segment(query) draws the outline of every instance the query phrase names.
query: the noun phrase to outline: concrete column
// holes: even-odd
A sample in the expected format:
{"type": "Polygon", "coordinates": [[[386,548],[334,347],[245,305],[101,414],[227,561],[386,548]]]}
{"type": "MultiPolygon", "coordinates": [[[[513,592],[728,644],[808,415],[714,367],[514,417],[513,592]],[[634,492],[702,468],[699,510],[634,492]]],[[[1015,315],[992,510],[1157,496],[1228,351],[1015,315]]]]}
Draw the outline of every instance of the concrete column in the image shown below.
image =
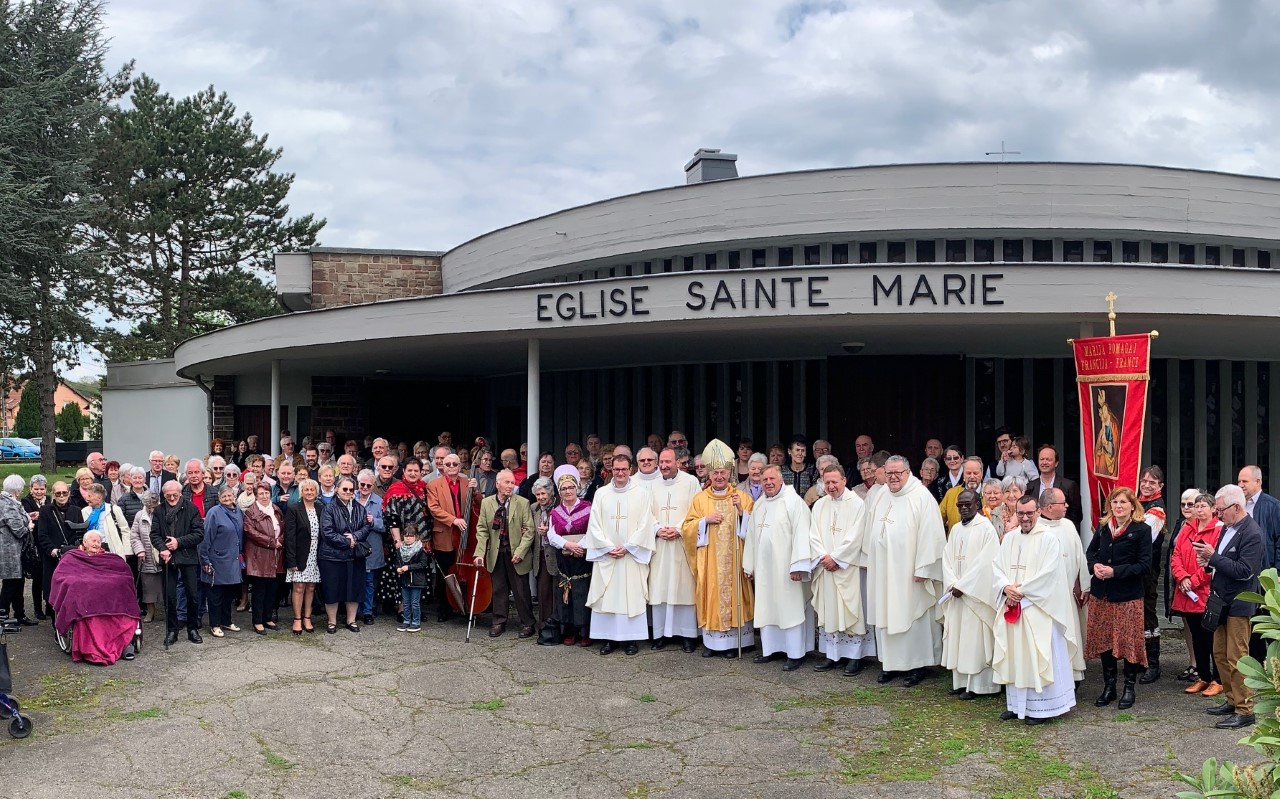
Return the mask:
{"type": "Polygon", "coordinates": [[[270,407],[269,411],[270,427],[270,440],[262,450],[273,457],[279,452],[279,443],[281,435],[281,428],[279,415],[280,399],[280,359],[275,359],[271,362],[270,385],[270,407]]]}
{"type": "Polygon", "coordinates": [[[526,437],[531,467],[535,473],[540,444],[540,340],[532,337],[528,342],[527,371],[527,430],[526,437]]]}

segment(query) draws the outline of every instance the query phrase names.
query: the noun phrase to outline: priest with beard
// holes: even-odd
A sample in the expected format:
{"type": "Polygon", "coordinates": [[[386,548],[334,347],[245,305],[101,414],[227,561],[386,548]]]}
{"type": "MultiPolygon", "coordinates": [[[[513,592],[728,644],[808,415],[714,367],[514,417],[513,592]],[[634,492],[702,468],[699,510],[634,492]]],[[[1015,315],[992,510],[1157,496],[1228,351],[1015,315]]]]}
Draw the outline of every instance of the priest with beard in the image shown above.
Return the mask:
{"type": "Polygon", "coordinates": [[[815,671],[829,671],[845,660],[844,675],[853,677],[863,669],[863,657],[875,656],[875,632],[866,624],[867,582],[863,544],[865,511],[863,500],[847,486],[847,479],[842,467],[836,464],[826,466],[821,475],[825,494],[813,505],[810,532],[810,553],[813,559],[812,602],[818,627],[817,648],[827,658],[813,667],[815,671]]]}
{"type": "MultiPolygon", "coordinates": [[[[1057,488],[1047,488],[1040,494],[1038,502],[1040,517],[1038,524],[1056,537],[1062,550],[1062,563],[1065,576],[1077,608],[1073,621],[1078,621],[1078,626],[1074,628],[1075,640],[1081,642],[1085,640],[1084,634],[1087,629],[1087,601],[1091,582],[1091,578],[1082,540],[1074,524],[1066,515],[1069,509],[1063,491],[1057,488]]],[[[1074,653],[1072,666],[1075,681],[1082,681],[1085,668],[1083,646],[1074,653]]]]}
{"type": "Polygon", "coordinates": [[[638,654],[638,642],[648,638],[648,621],[647,617],[649,564],[655,548],[655,526],[649,490],[631,477],[632,459],[628,453],[615,451],[611,461],[611,482],[597,490],[590,512],[586,534],[582,541],[588,560],[594,565],[586,604],[591,610],[590,637],[602,641],[600,655],[610,654],[618,643],[625,643],[625,654],[638,654]]]}
{"type": "Polygon", "coordinates": [[[945,536],[937,503],[919,480],[913,476],[907,458],[893,455],[885,464],[886,488],[870,507],[869,531],[863,543],[866,552],[870,583],[868,593],[868,620],[875,626],[876,644],[882,667],[878,682],[886,684],[905,671],[907,686],[914,686],[927,678],[928,668],[941,662],[942,632],[937,621],[936,604],[941,593],[942,559],[945,536]]]}
{"type": "MultiPolygon", "coordinates": [[[[693,565],[685,550],[681,529],[694,495],[702,490],[697,478],[679,470],[674,449],[667,447],[657,456],[660,480],[649,482],[656,530],[655,548],[649,571],[649,601],[654,641],[650,647],[655,650],[664,649],[670,640],[679,638],[685,653],[695,651],[698,632],[693,565]]],[[[651,449],[640,450],[641,457],[651,449]]],[[[643,474],[643,466],[637,478],[643,474]]]]}
{"type": "Polygon", "coordinates": [[[798,669],[807,653],[813,649],[816,626],[811,606],[808,582],[811,570],[809,509],[793,487],[784,483],[781,467],[769,465],[762,474],[763,495],[754,505],[748,521],[743,554],[743,573],[755,588],[755,603],[753,625],[760,635],[760,652],[754,659],[755,664],[768,662],[783,653],[787,659],[782,671],[789,672],[798,669]]]}
{"type": "Polygon", "coordinates": [[[953,694],[962,700],[972,700],[980,696],[999,694],[1000,689],[994,682],[991,664],[993,653],[993,630],[997,617],[997,599],[993,593],[993,563],[1000,546],[1000,539],[990,521],[979,512],[981,501],[977,493],[966,489],[958,495],[955,504],[961,520],[951,529],[943,554],[943,642],[942,665],[953,672],[953,694]]]}
{"type": "Polygon", "coordinates": [[[746,520],[753,507],[751,498],[730,484],[734,455],[727,445],[715,438],[709,443],[701,456],[708,469],[708,486],[694,496],[681,529],[688,560],[694,564],[695,587],[695,605],[704,648],[704,658],[720,654],[729,659],[738,657],[738,647],[748,648],[754,645],[754,633],[750,620],[754,614],[754,593],[748,581],[742,579],[742,548],[746,533],[746,520]]]}
{"type": "Polygon", "coordinates": [[[1033,726],[1068,712],[1076,703],[1072,664],[1081,645],[1074,628],[1076,609],[1062,565],[1061,548],[1056,537],[1038,524],[1037,498],[1026,495],[1017,502],[1015,513],[1019,527],[1005,535],[994,565],[994,591],[1003,607],[994,627],[994,652],[992,664],[996,683],[1006,685],[1007,710],[999,716],[1004,722],[1018,717],[1033,726]]]}

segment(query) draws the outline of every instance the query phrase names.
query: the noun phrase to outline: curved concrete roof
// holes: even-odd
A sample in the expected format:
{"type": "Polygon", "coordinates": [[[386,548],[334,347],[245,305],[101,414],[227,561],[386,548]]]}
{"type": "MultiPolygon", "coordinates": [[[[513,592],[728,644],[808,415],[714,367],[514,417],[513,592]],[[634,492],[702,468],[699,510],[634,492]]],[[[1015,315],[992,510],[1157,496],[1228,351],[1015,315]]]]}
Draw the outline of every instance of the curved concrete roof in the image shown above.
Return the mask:
{"type": "Polygon", "coordinates": [[[913,231],[1022,231],[1028,235],[1070,231],[1101,231],[1147,237],[1218,239],[1274,246],[1280,241],[1280,180],[1206,171],[1132,165],[1019,162],[889,165],[782,173],[679,186],[624,196],[566,210],[487,233],[448,251],[442,260],[445,293],[509,283],[526,275],[531,283],[554,270],[620,259],[633,254],[726,249],[726,245],[801,237],[813,240],[871,232],[905,235],[913,231]]]}

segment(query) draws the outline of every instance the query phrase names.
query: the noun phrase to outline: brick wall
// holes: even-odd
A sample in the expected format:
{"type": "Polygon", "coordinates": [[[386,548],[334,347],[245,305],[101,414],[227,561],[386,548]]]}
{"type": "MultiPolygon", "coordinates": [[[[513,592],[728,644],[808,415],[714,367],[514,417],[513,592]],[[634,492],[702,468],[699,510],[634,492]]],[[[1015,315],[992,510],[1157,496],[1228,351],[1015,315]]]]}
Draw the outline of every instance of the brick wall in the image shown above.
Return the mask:
{"type": "Polygon", "coordinates": [[[313,252],[311,256],[312,264],[312,308],[318,309],[406,297],[431,296],[442,293],[441,257],[437,255],[406,255],[361,253],[313,252]]]}
{"type": "Polygon", "coordinates": [[[365,382],[364,378],[312,376],[312,413],[310,433],[313,440],[320,440],[328,429],[336,431],[339,448],[346,438],[362,438],[368,426],[368,419],[365,382]]]}
{"type": "Polygon", "coordinates": [[[230,376],[216,376],[214,380],[211,393],[213,421],[213,436],[227,441],[233,441],[235,433],[235,378],[230,376]]]}

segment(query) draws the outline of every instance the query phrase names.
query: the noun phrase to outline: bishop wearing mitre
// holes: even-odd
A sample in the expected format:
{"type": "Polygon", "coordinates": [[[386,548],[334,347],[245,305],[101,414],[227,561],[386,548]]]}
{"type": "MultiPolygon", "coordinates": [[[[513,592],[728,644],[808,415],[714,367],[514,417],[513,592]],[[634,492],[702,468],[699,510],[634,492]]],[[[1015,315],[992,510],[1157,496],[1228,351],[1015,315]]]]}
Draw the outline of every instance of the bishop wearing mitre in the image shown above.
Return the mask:
{"type": "Polygon", "coordinates": [[[994,643],[994,626],[997,620],[997,599],[993,594],[993,564],[1000,547],[1000,539],[990,521],[979,512],[981,501],[976,491],[964,488],[954,502],[960,519],[952,528],[943,551],[943,642],[942,665],[952,671],[953,694],[964,700],[1000,693],[991,666],[994,643]]]}
{"type": "MultiPolygon", "coordinates": [[[[1075,640],[1083,642],[1087,624],[1087,600],[1091,583],[1091,578],[1082,539],[1073,522],[1064,516],[1068,510],[1064,492],[1057,488],[1047,488],[1040,495],[1039,502],[1040,518],[1038,524],[1056,537],[1062,549],[1062,562],[1064,573],[1077,607],[1076,621],[1079,625],[1074,628],[1075,640]]],[[[1074,652],[1072,664],[1075,682],[1082,680],[1085,668],[1083,646],[1074,652]]]]}
{"type": "MultiPolygon", "coordinates": [[[[685,549],[681,530],[693,498],[702,488],[696,477],[679,469],[673,448],[664,448],[657,457],[660,478],[649,483],[656,534],[656,544],[649,571],[649,602],[653,633],[652,649],[661,650],[673,639],[679,639],[684,652],[694,652],[698,635],[698,619],[695,604],[696,587],[692,563],[685,549]]],[[[646,448],[640,454],[653,451],[646,448]]]]}
{"type": "Polygon", "coordinates": [[[814,666],[814,671],[829,671],[845,661],[843,673],[850,677],[863,670],[863,658],[875,655],[875,633],[866,623],[866,570],[863,556],[864,502],[854,491],[848,489],[845,472],[840,465],[827,465],[821,475],[824,494],[813,505],[810,532],[810,551],[813,559],[812,602],[818,627],[817,650],[827,658],[814,666]]]}
{"type": "Polygon", "coordinates": [[[922,682],[928,674],[927,668],[941,662],[941,628],[937,621],[936,605],[941,593],[942,571],[942,552],[945,542],[942,518],[932,494],[911,474],[909,463],[902,456],[893,456],[885,463],[886,489],[872,505],[864,546],[870,580],[868,595],[868,618],[875,627],[877,651],[883,668],[878,682],[886,683],[905,672],[905,684],[911,686],[922,682]]]}
{"type": "Polygon", "coordinates": [[[1037,499],[1026,495],[1016,503],[1018,527],[1005,535],[993,568],[995,594],[1003,607],[994,629],[994,651],[992,663],[996,682],[1006,686],[1007,709],[1001,716],[1001,720],[1024,719],[1027,724],[1038,724],[1067,712],[1076,702],[1072,663],[1081,644],[1074,631],[1076,609],[1062,563],[1061,548],[1057,538],[1038,523],[1037,499]]]}
{"type": "Polygon", "coordinates": [[[783,483],[781,467],[770,465],[762,473],[762,496],[755,502],[748,521],[743,558],[743,572],[752,582],[755,591],[754,626],[760,637],[760,652],[753,661],[757,663],[769,662],[779,653],[786,656],[783,672],[798,669],[807,653],[813,649],[816,626],[811,606],[808,585],[812,565],[809,546],[810,528],[810,510],[791,485],[783,483]]]}
{"type": "Polygon", "coordinates": [[[694,496],[682,527],[682,536],[688,558],[694,566],[696,611],[706,658],[720,653],[727,658],[737,658],[739,647],[754,646],[754,632],[750,621],[754,613],[754,595],[750,582],[742,578],[742,552],[746,531],[746,521],[754,505],[750,497],[730,483],[734,467],[734,452],[720,440],[714,438],[704,450],[701,457],[708,471],[708,486],[694,496]]]}
{"type": "Polygon", "coordinates": [[[582,544],[593,567],[586,605],[591,608],[590,637],[602,641],[600,651],[602,655],[610,654],[618,643],[625,643],[626,655],[638,654],[638,642],[648,638],[648,567],[655,548],[654,522],[649,491],[631,477],[632,456],[623,452],[613,455],[611,483],[596,490],[582,544]]]}

